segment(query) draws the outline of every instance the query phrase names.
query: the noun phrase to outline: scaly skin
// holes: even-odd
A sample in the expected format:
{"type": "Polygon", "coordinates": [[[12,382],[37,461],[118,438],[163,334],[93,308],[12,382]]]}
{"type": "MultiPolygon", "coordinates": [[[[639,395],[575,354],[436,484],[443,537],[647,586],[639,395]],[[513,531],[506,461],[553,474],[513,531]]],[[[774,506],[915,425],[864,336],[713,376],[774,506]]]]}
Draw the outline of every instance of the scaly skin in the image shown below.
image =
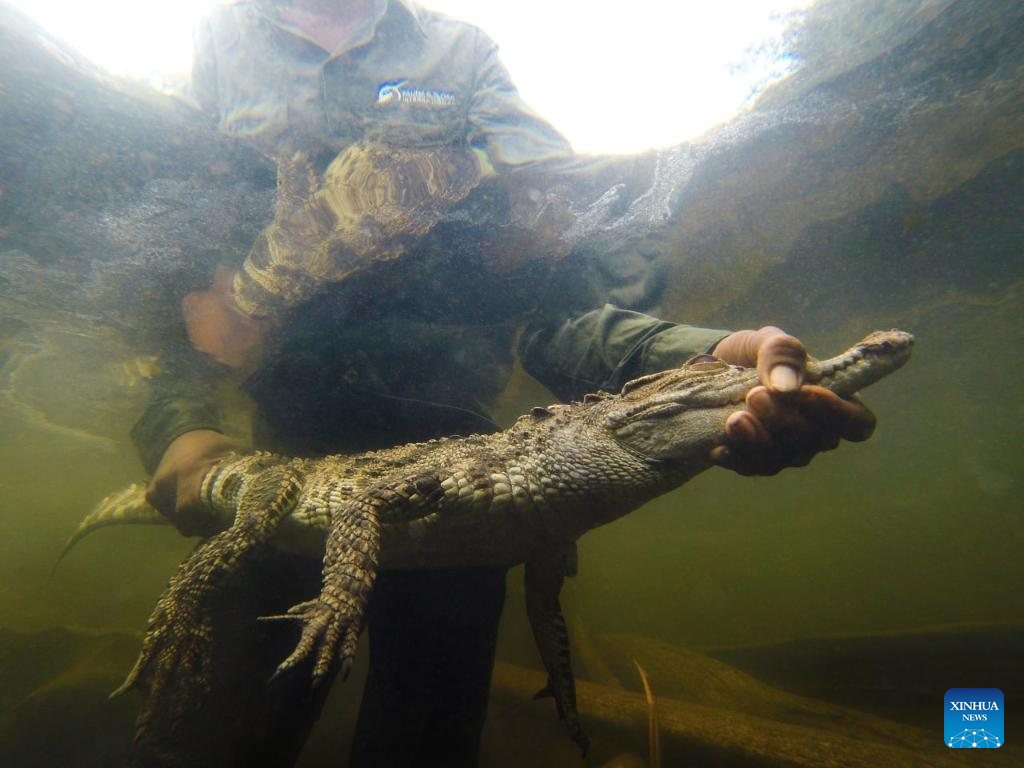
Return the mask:
{"type": "MultiPolygon", "coordinates": [[[[582,403],[535,408],[507,430],[492,435],[445,439],[352,456],[330,456],[319,460],[289,459],[262,453],[224,459],[204,479],[202,497],[214,514],[234,523],[199,546],[175,575],[151,618],[142,653],[121,691],[143,682],[149,691],[139,723],[142,731],[153,717],[176,718],[199,701],[208,687],[209,601],[223,580],[270,541],[293,550],[324,552],[323,586],[319,596],[270,619],[299,621],[303,631],[295,651],[281,663],[276,674],[287,674],[303,660],[312,660],[313,685],[349,671],[378,568],[419,568],[526,563],[527,610],[550,683],[541,693],[552,696],[572,738],[586,751],[587,743],[577,715],[567,632],[557,599],[563,578],[575,571],[575,540],[590,529],[616,519],[711,467],[710,451],[726,441],[725,422],[731,413],[743,409],[746,393],[759,383],[756,373],[703,355],[675,369],[632,380],[617,394],[589,394],[582,403]]],[[[910,356],[914,337],[898,330],[873,333],[835,359],[808,362],[805,380],[848,397],[900,367],[910,356]]],[[[72,544],[114,514],[127,523],[133,508],[142,523],[153,519],[137,496],[121,498],[112,510],[93,512],[71,539],[72,544]]]]}

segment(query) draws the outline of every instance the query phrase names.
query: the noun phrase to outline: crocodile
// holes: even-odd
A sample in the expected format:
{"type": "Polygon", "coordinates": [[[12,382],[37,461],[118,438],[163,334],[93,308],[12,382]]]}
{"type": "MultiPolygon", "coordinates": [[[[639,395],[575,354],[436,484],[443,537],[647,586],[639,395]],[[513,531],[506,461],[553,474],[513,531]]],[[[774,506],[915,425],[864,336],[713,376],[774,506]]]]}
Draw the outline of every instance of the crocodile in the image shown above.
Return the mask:
{"type": "MultiPolygon", "coordinates": [[[[502,433],[440,439],[355,455],[334,455],[318,459],[290,458],[262,452],[227,457],[211,469],[202,481],[201,500],[224,527],[197,547],[174,575],[152,614],[139,658],[118,693],[140,686],[145,694],[138,734],[156,717],[174,719],[201,702],[210,678],[210,601],[220,584],[269,544],[324,557],[321,594],[267,621],[297,621],[302,633],[293,652],[279,664],[274,677],[310,668],[313,687],[350,670],[377,570],[525,563],[526,609],[549,683],[537,696],[551,696],[571,738],[586,752],[588,741],[578,717],[567,630],[558,602],[563,579],[575,572],[575,541],[587,531],[617,519],[712,466],[711,451],[726,441],[725,423],[730,414],[744,408],[746,394],[759,383],[757,372],[703,354],[676,368],[631,380],[616,394],[597,392],[576,403],[534,408],[502,433]]],[[[808,361],[805,380],[847,398],[904,365],[913,348],[913,335],[895,329],[875,332],[835,358],[808,361]]],[[[109,498],[84,520],[69,541],[69,547],[94,530],[111,523],[156,522],[159,514],[146,506],[141,486],[109,498]]]]}

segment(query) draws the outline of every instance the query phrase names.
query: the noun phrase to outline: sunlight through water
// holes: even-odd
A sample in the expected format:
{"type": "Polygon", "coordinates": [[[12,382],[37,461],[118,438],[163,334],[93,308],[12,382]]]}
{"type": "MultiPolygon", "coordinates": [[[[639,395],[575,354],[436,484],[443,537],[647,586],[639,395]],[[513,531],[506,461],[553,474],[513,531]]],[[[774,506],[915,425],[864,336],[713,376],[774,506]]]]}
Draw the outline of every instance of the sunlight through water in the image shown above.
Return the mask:
{"type": "MultiPolygon", "coordinates": [[[[740,111],[763,86],[790,71],[795,64],[782,53],[782,38],[787,22],[810,4],[810,0],[718,0],[714,2],[665,3],[658,0],[635,0],[628,4],[599,4],[578,0],[553,3],[540,0],[433,0],[422,5],[478,25],[501,45],[502,57],[526,100],[568,137],[577,151],[588,153],[626,153],[679,143],[697,136],[740,111]]],[[[16,0],[17,4],[54,34],[112,73],[143,79],[168,90],[186,81],[191,55],[191,29],[213,3],[209,0],[143,3],[132,0],[97,0],[85,4],[68,0],[16,0]]]]}

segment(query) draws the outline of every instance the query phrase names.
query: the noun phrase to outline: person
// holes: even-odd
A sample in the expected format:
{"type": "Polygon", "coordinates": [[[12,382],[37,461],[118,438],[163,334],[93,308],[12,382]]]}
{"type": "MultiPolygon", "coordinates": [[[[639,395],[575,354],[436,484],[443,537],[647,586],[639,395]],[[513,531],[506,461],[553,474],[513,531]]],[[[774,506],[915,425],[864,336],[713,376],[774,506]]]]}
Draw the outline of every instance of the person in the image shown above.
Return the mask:
{"type": "MultiPolygon", "coordinates": [[[[807,354],[798,340],[773,327],[733,332],[692,327],[653,318],[664,285],[644,261],[610,270],[594,266],[594,254],[570,251],[554,258],[539,252],[553,243],[537,234],[523,263],[494,265],[496,246],[487,218],[476,228],[443,211],[485,198],[515,223],[517,204],[534,198],[538,180],[576,171],[567,141],[522,102],[490,39],[477,29],[401,0],[242,0],[217,7],[198,30],[192,85],[198,107],[223,131],[255,145],[278,164],[280,197],[274,220],[241,263],[219,270],[210,287],[184,296],[181,307],[190,344],[168,352],[151,402],[132,434],[151,479],[146,497],[186,535],[208,535],[214,528],[199,502],[199,481],[214,463],[243,445],[225,435],[212,383],[232,371],[256,404],[255,446],[293,455],[321,455],[496,428],[486,412],[509,376],[518,328],[520,361],[528,372],[565,400],[599,389],[614,391],[629,379],[708,352],[737,364],[757,366],[762,383],[727,424],[728,444],[715,449],[715,463],[743,474],[770,474],[807,463],[817,452],[869,436],[875,419],[862,404],[801,383],[807,354]],[[420,183],[420,198],[443,199],[412,224],[396,209],[383,212],[380,203],[404,183],[420,183]],[[430,159],[444,153],[464,172],[432,187],[442,165],[430,159]],[[398,173],[373,148],[383,148],[411,164],[398,173]],[[487,197],[492,180],[512,180],[504,192],[487,197]],[[451,247],[457,238],[476,247],[451,247]]],[[[349,762],[351,766],[476,766],[505,585],[505,568],[380,574],[368,615],[370,664],[349,762]]],[[[267,678],[295,640],[274,626],[240,627],[237,617],[278,613],[317,590],[319,564],[276,552],[232,592],[220,631],[231,651],[215,662],[226,670],[205,711],[232,713],[194,724],[200,735],[186,758],[169,758],[155,747],[145,760],[153,764],[291,765],[324,701],[300,673],[266,686],[267,678]]]]}

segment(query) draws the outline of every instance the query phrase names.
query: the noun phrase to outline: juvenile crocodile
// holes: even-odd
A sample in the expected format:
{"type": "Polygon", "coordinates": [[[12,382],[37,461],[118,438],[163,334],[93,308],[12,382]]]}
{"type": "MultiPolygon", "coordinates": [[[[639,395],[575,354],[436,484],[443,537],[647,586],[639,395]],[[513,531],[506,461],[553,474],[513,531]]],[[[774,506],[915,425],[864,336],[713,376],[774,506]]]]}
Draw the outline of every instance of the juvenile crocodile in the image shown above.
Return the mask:
{"type": "MultiPolygon", "coordinates": [[[[567,632],[558,602],[562,580],[575,570],[575,540],[588,530],[616,519],[711,467],[710,450],[724,442],[727,416],[744,408],[745,394],[758,383],[757,372],[702,355],[679,368],[630,380],[617,395],[594,393],[579,403],[535,408],[507,430],[492,435],[444,439],[351,456],[296,460],[265,453],[229,457],[211,469],[202,483],[201,498],[224,522],[226,529],[203,542],[182,565],[155,608],[138,661],[118,693],[141,684],[147,691],[139,730],[154,717],[173,718],[195,706],[205,693],[210,673],[209,601],[224,579],[270,543],[324,555],[321,595],[270,619],[299,621],[302,633],[294,652],[280,664],[275,677],[308,660],[315,686],[336,670],[344,677],[349,671],[378,568],[416,568],[525,563],[527,612],[549,681],[542,694],[552,695],[573,740],[585,750],[587,745],[577,714],[567,632]]],[[[899,368],[910,356],[914,337],[900,330],[873,333],[838,357],[808,363],[805,380],[847,397],[899,368]]],[[[69,543],[109,522],[152,522],[155,513],[145,508],[140,489],[115,498],[84,521],[69,543]]]]}

